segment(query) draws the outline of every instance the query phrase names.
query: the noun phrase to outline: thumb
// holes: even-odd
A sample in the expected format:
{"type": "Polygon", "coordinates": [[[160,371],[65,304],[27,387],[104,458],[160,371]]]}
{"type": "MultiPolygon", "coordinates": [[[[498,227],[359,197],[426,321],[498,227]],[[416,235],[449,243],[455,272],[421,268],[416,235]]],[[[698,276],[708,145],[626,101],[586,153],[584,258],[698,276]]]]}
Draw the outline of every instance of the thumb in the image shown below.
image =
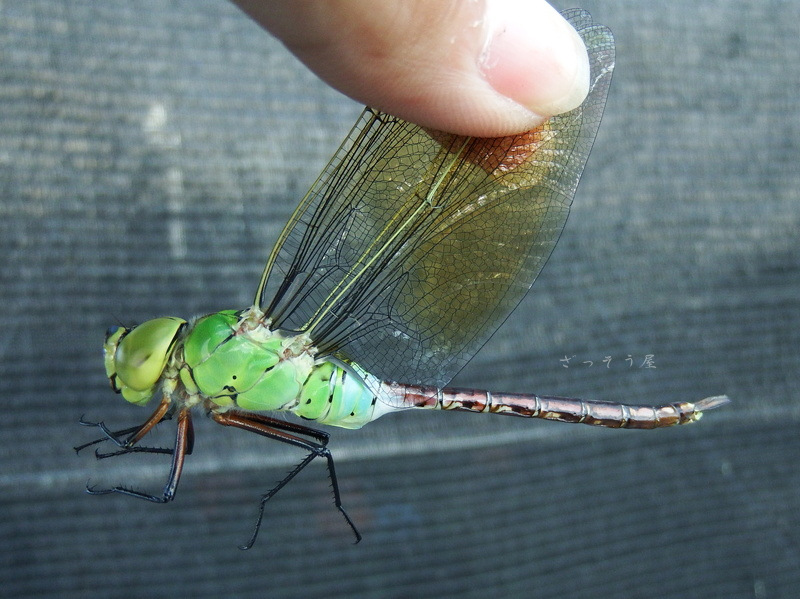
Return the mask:
{"type": "Polygon", "coordinates": [[[358,101],[423,126],[459,134],[489,137],[514,134],[534,128],[550,116],[578,107],[589,91],[589,66],[585,46],[573,28],[544,0],[485,0],[479,3],[456,0],[325,0],[234,0],[244,11],[277,37],[314,72],[335,88],[358,101]]]}

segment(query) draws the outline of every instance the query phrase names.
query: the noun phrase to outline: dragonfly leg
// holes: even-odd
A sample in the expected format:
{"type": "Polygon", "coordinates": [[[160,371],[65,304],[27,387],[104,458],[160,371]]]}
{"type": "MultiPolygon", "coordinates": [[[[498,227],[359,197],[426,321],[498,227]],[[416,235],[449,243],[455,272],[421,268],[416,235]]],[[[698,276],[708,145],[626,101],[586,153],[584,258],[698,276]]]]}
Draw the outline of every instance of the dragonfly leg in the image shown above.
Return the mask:
{"type": "MultiPolygon", "coordinates": [[[[86,448],[109,440],[123,451],[95,455],[100,459],[131,452],[133,447],[137,443],[156,425],[163,421],[171,419],[171,414],[169,410],[171,404],[168,398],[164,397],[157,408],[143,424],[112,432],[103,422],[92,422],[84,420],[82,416],[79,421],[79,425],[99,428],[104,436],[74,448],[77,453],[86,448]]],[[[155,448],[142,448],[138,450],[153,453],[171,453],[171,450],[163,450],[155,448]]]]}
{"type": "MultiPolygon", "coordinates": [[[[182,408],[178,414],[178,423],[174,450],[168,450],[173,457],[169,476],[162,495],[153,495],[119,486],[108,489],[97,490],[87,485],[87,493],[94,495],[103,495],[117,493],[139,498],[158,503],[166,503],[173,500],[181,475],[186,455],[192,454],[194,439],[193,425],[189,408],[182,408]]],[[[113,455],[133,451],[133,449],[128,449],[113,455]]],[[[143,452],[154,448],[141,448],[143,452]]],[[[160,451],[150,451],[155,454],[160,451]]]]}
{"type": "Polygon", "coordinates": [[[246,414],[232,411],[223,413],[211,412],[211,419],[225,426],[230,426],[258,434],[262,436],[308,450],[309,454],[273,488],[261,497],[259,511],[253,533],[248,542],[239,548],[245,550],[252,547],[256,540],[262,523],[266,503],[311,462],[319,456],[326,460],[336,507],[345,519],[355,535],[357,544],[361,539],[361,535],[342,505],[332,453],[326,446],[329,439],[329,434],[305,426],[256,414],[246,414]],[[311,437],[314,441],[297,436],[311,437]]]}

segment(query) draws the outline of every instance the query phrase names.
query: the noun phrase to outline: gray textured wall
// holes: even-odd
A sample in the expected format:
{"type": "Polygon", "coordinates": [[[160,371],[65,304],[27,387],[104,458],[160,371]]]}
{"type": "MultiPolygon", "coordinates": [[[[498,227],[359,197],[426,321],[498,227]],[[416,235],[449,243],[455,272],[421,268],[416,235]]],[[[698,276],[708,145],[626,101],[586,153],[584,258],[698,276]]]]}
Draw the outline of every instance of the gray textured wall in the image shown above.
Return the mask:
{"type": "MultiPolygon", "coordinates": [[[[357,547],[330,502],[325,471],[313,466],[269,505],[260,544],[246,554],[235,549],[248,536],[258,496],[300,458],[288,449],[201,421],[176,502],[164,507],[122,497],[86,497],[85,481],[157,490],[167,474],[165,457],[134,455],[97,464],[89,455],[75,456],[70,447],[92,436],[76,424],[81,414],[123,427],[140,421],[145,413],[112,395],[104,378],[99,348],[107,325],[166,314],[189,315],[248,304],[266,255],[287,217],[361,109],[318,81],[276,42],[223,0],[173,2],[8,2],[0,5],[0,392],[4,411],[0,432],[0,576],[7,596],[172,596],[483,597],[793,597],[800,582],[799,470],[800,271],[798,250],[800,2],[583,3],[617,38],[617,67],[603,123],[562,239],[530,296],[455,382],[462,385],[649,403],[728,392],[736,402],[694,426],[655,432],[613,431],[459,414],[403,413],[357,431],[332,431],[343,499],[366,539],[357,547]],[[615,357],[612,367],[561,367],[564,354],[587,360],[615,357]],[[657,369],[626,368],[626,355],[653,354],[657,369]]],[[[168,444],[171,426],[163,425],[159,440],[168,444]]]]}

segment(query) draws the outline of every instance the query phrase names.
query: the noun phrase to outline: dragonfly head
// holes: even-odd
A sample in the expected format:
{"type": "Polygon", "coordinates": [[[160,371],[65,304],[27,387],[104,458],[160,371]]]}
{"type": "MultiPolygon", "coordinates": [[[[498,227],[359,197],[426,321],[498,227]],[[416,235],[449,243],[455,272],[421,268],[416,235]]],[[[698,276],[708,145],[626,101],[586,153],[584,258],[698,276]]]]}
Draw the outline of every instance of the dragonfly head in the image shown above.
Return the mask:
{"type": "Polygon", "coordinates": [[[131,403],[144,406],[154,394],[158,383],[173,351],[180,332],[186,323],[183,319],[172,317],[163,317],[150,320],[131,328],[112,326],[107,331],[104,346],[104,359],[106,371],[113,389],[131,403]]]}

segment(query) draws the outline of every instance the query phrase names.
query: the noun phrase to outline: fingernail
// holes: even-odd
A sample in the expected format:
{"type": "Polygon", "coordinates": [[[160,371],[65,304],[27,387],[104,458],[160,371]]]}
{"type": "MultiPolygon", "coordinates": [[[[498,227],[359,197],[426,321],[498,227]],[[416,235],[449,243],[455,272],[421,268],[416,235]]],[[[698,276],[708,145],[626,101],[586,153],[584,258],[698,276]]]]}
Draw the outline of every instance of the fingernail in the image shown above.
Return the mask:
{"type": "Polygon", "coordinates": [[[479,59],[478,66],[487,82],[498,92],[540,116],[549,116],[568,111],[580,105],[587,95],[589,86],[589,64],[585,46],[575,30],[549,4],[527,0],[487,0],[486,14],[487,40],[479,59]]]}

